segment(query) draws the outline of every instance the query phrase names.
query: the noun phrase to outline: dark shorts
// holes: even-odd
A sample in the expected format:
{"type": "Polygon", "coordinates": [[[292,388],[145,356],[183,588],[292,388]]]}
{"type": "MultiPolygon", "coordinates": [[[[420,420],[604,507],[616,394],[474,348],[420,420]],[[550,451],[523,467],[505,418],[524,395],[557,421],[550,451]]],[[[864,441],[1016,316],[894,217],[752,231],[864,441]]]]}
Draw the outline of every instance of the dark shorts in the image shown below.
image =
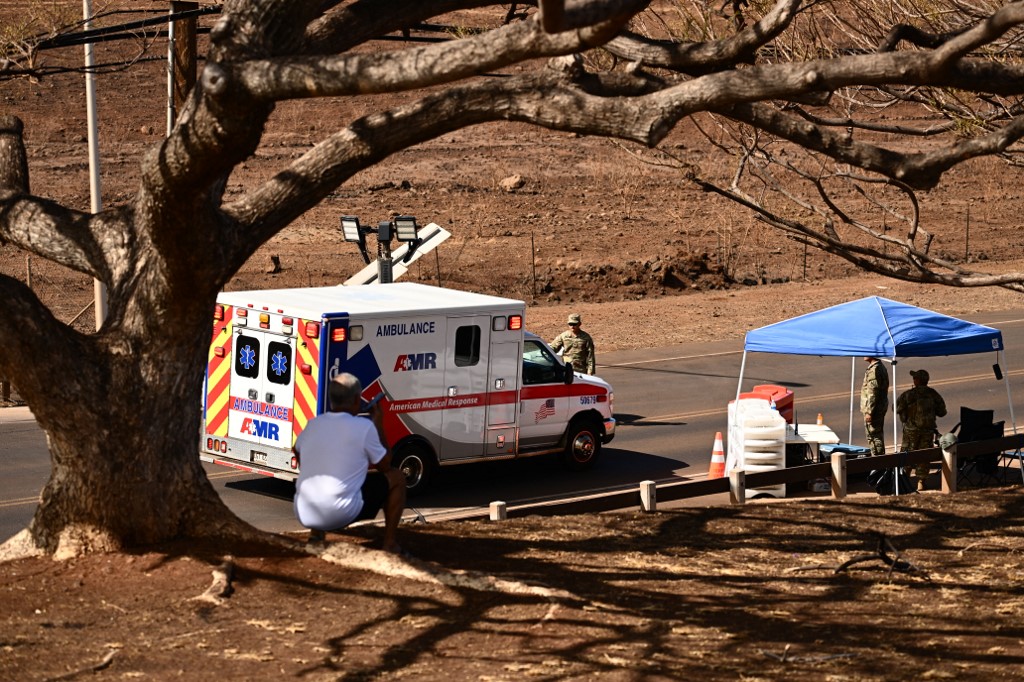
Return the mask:
{"type": "Polygon", "coordinates": [[[369,471],[361,490],[363,504],[362,508],[355,521],[374,519],[385,505],[389,490],[389,482],[385,475],[377,471],[369,471]]]}

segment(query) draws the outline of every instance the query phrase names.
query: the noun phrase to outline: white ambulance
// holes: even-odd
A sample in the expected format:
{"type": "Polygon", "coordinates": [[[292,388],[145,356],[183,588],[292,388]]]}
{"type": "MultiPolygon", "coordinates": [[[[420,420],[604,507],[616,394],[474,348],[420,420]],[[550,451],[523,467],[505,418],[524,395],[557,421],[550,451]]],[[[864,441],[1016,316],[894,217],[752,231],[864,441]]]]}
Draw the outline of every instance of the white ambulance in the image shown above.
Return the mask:
{"type": "Polygon", "coordinates": [[[599,378],[572,372],[541,338],[523,330],[525,304],[521,301],[411,283],[230,292],[218,296],[204,392],[201,458],[205,461],[290,480],[298,476],[298,463],[291,449],[296,437],[313,417],[329,409],[326,386],[335,375],[346,371],[360,378],[367,402],[380,394],[395,465],[406,473],[410,493],[423,490],[438,466],[561,452],[570,469],[587,469],[597,460],[602,446],[614,437],[613,394],[610,385],[599,378]]]}

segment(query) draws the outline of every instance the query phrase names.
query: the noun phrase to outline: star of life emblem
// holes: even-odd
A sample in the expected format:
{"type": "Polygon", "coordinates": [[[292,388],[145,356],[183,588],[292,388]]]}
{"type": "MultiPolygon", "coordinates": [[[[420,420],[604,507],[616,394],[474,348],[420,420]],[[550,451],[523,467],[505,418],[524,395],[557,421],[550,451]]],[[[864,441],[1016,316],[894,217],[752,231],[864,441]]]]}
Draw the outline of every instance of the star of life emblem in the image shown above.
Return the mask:
{"type": "Polygon", "coordinates": [[[271,369],[277,376],[281,376],[287,372],[288,364],[286,356],[279,350],[271,359],[271,369]]]}

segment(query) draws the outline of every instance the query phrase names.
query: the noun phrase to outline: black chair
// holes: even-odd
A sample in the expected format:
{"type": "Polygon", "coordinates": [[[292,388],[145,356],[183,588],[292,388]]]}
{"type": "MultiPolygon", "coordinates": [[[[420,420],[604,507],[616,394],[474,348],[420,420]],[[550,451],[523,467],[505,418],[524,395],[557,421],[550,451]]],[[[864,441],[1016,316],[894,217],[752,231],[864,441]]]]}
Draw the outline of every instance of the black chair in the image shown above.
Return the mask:
{"type": "MultiPolygon", "coordinates": [[[[960,422],[952,428],[952,432],[957,434],[960,443],[984,440],[1003,437],[1005,421],[993,422],[994,410],[976,410],[965,407],[960,407],[960,422]]],[[[958,482],[972,482],[972,476],[977,477],[977,485],[993,484],[998,485],[1003,483],[1000,476],[1000,450],[989,453],[983,453],[971,458],[959,462],[958,482]]]]}

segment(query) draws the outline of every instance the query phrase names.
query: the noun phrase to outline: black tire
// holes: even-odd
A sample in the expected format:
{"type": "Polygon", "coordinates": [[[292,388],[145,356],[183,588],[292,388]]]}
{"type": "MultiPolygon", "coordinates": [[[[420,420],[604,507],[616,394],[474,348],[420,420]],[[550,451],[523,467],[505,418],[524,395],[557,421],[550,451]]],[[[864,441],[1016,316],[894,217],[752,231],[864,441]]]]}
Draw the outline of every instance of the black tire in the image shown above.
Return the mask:
{"type": "Polygon", "coordinates": [[[436,468],[436,460],[428,447],[421,443],[412,442],[403,446],[399,449],[394,461],[394,466],[403,472],[406,477],[407,496],[413,496],[421,493],[427,488],[436,468]]]}
{"type": "Polygon", "coordinates": [[[565,449],[562,457],[566,465],[570,470],[581,471],[593,467],[600,455],[602,443],[602,428],[596,421],[589,419],[572,422],[567,432],[565,449]]]}

